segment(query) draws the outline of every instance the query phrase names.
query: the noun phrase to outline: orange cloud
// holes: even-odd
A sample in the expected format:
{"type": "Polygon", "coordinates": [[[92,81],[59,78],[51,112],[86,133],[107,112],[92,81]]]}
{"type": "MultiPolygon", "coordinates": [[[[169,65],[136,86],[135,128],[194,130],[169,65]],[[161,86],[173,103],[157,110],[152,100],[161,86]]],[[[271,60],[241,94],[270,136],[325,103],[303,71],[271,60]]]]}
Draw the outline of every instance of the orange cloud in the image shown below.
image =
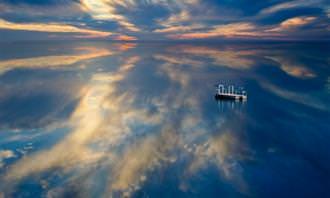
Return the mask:
{"type": "Polygon", "coordinates": [[[281,26],[285,28],[295,27],[304,25],[309,23],[315,20],[317,18],[315,17],[294,17],[296,18],[291,18],[281,23],[281,26]]]}
{"type": "Polygon", "coordinates": [[[113,33],[109,32],[101,31],[82,28],[71,25],[64,24],[58,23],[15,23],[0,19],[0,29],[14,30],[29,31],[43,32],[56,33],[76,33],[81,34],[88,37],[106,37],[111,35],[113,33]]]}
{"type": "Polygon", "coordinates": [[[253,24],[249,23],[233,23],[231,24],[215,26],[212,30],[204,32],[197,32],[181,34],[174,34],[167,36],[174,39],[201,39],[219,37],[229,37],[227,38],[234,37],[257,36],[263,34],[256,31],[256,28],[253,24]]]}
{"type": "Polygon", "coordinates": [[[270,32],[275,32],[286,31],[299,27],[303,26],[312,22],[317,18],[315,17],[293,17],[295,18],[291,18],[284,21],[278,27],[268,30],[270,32]]]}

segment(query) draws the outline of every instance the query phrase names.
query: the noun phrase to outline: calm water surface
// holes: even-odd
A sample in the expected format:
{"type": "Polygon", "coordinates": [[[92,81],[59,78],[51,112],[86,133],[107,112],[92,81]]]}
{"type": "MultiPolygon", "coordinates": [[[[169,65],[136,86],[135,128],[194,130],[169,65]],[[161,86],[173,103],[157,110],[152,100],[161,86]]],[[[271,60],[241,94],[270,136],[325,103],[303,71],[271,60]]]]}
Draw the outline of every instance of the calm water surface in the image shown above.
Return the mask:
{"type": "Polygon", "coordinates": [[[0,197],[297,197],[330,197],[330,72],[329,45],[312,43],[252,44],[167,44],[151,43],[147,44],[86,42],[28,42],[0,44],[0,197]],[[247,102],[218,102],[214,100],[215,86],[219,81],[243,86],[247,89],[249,97],[247,102]]]}

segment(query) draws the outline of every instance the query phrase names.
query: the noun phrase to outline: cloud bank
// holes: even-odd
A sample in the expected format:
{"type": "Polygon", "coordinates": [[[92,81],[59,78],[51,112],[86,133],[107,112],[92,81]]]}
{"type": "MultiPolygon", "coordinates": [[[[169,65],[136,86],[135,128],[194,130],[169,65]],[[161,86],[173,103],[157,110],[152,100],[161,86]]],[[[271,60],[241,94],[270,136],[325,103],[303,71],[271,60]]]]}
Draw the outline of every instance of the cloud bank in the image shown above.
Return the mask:
{"type": "Polygon", "coordinates": [[[131,0],[116,1],[112,0],[103,0],[57,1],[47,1],[43,3],[27,0],[20,3],[13,1],[5,1],[0,4],[0,33],[14,40],[23,35],[13,35],[7,34],[2,30],[19,31],[28,31],[45,32],[44,39],[52,39],[50,33],[68,33],[72,37],[85,38],[104,38],[129,41],[142,40],[169,40],[240,39],[286,39],[290,40],[303,39],[310,39],[314,40],[329,39],[329,7],[325,0],[296,0],[287,2],[279,1],[266,2],[259,0],[255,1],[253,7],[248,0],[242,0],[235,2],[205,0],[207,1],[193,0],[176,1],[164,0],[145,0],[141,1],[131,0]]]}

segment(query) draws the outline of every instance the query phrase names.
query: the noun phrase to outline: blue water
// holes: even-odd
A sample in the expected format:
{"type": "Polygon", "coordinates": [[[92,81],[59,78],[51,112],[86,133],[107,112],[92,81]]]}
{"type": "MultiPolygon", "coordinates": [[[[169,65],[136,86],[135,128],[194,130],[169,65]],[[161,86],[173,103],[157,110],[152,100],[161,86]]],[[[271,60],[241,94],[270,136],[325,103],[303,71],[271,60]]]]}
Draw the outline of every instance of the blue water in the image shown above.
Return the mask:
{"type": "Polygon", "coordinates": [[[152,43],[64,42],[29,42],[1,43],[0,48],[0,197],[217,197],[330,197],[330,64],[328,43],[174,43],[170,44],[152,43]],[[248,100],[244,102],[218,101],[214,100],[215,84],[220,82],[245,87],[248,93],[248,100]]]}

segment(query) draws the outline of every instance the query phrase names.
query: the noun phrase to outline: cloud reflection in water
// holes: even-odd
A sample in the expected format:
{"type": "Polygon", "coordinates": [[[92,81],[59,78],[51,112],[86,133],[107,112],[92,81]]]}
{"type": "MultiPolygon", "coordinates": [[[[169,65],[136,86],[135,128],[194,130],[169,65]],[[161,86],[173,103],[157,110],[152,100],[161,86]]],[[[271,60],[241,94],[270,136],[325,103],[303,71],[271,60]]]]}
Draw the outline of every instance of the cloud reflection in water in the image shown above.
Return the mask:
{"type": "MultiPolygon", "coordinates": [[[[181,192],[194,193],[195,183],[204,173],[214,169],[217,173],[217,178],[234,189],[231,195],[252,195],[253,191],[246,176],[244,163],[256,161],[254,148],[247,139],[251,118],[247,116],[252,107],[249,103],[239,106],[235,105],[228,109],[218,109],[217,104],[213,99],[213,84],[221,78],[244,83],[253,82],[257,89],[264,89],[265,97],[272,98],[274,94],[286,101],[296,102],[309,108],[315,108],[306,101],[302,103],[296,100],[296,95],[280,94],[270,87],[284,87],[279,82],[265,80],[259,60],[262,59],[261,64],[268,63],[267,67],[273,67],[278,70],[283,69],[271,64],[276,60],[268,58],[271,51],[265,50],[250,50],[243,47],[231,46],[219,49],[214,46],[201,46],[183,45],[166,47],[160,50],[139,52],[140,47],[135,48],[116,45],[117,52],[102,49],[88,50],[93,55],[78,55],[68,61],[63,61],[46,66],[43,58],[35,58],[32,62],[39,60],[44,69],[51,69],[61,64],[70,66],[76,62],[106,56],[107,61],[99,71],[97,68],[86,71],[89,75],[79,90],[79,100],[68,119],[69,132],[55,144],[27,155],[6,166],[1,181],[4,185],[0,190],[8,194],[17,192],[19,184],[30,178],[36,179],[43,188],[43,195],[58,196],[69,194],[84,196],[134,196],[151,186],[156,174],[176,166],[179,171],[162,177],[161,182],[166,182],[170,177],[175,177],[176,189],[181,192]],[[60,181],[52,182],[50,178],[55,174],[60,175],[60,181]],[[145,93],[145,86],[158,91],[145,93]],[[110,68],[107,63],[113,63],[110,68]],[[150,73],[144,73],[148,68],[150,73]]],[[[41,68],[30,64],[32,57],[23,60],[1,61],[4,76],[10,70],[14,71],[20,66],[36,71],[41,68]]],[[[321,98],[318,102],[323,105],[325,112],[328,104],[321,98]]],[[[289,72],[288,79],[297,77],[296,73],[289,72]]],[[[312,79],[308,78],[298,78],[299,82],[312,79]]],[[[318,76],[315,70],[313,78],[318,76]]],[[[291,90],[292,93],[300,90],[291,90]]]]}

